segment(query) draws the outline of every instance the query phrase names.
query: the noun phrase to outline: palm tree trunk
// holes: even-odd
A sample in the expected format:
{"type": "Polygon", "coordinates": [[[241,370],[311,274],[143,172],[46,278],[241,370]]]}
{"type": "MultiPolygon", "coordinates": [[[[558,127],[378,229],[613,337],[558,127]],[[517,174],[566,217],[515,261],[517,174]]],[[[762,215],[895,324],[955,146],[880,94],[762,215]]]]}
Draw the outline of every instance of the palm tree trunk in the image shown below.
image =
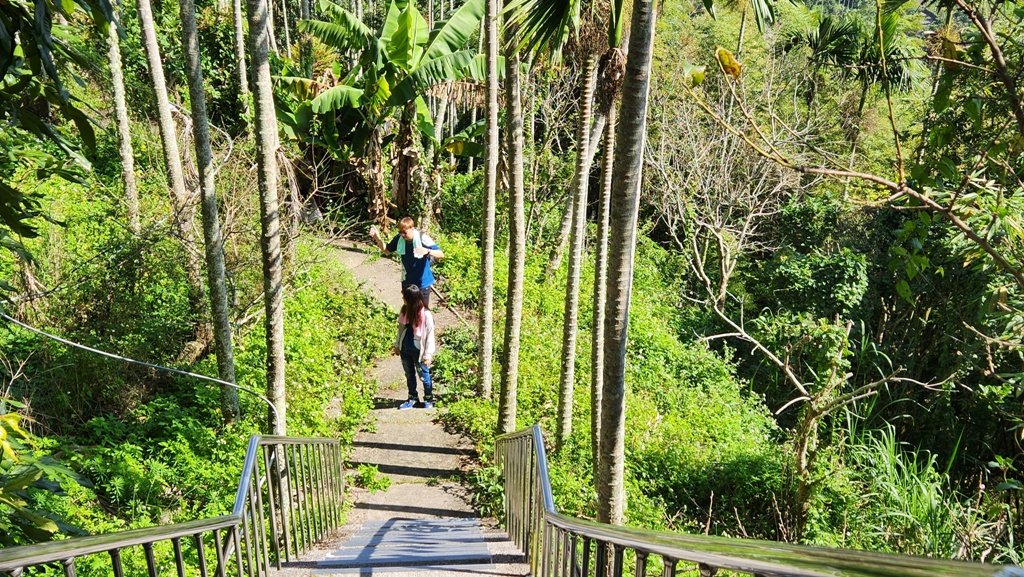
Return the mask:
{"type": "Polygon", "coordinates": [[[149,0],[137,0],[138,14],[143,41],[157,103],[157,108],[163,153],[171,189],[171,199],[174,230],[184,246],[184,264],[190,290],[189,300],[194,319],[197,323],[194,353],[187,356],[197,356],[209,342],[204,320],[205,289],[203,285],[201,265],[194,249],[195,243],[192,230],[193,209],[189,205],[175,126],[171,113],[171,109],[151,7],[149,0]]]}
{"type": "Polygon", "coordinates": [[[504,339],[505,361],[501,372],[498,428],[501,433],[514,432],[516,425],[519,354],[522,317],[526,245],[524,203],[524,173],[523,152],[524,142],[518,50],[513,39],[516,35],[514,29],[506,29],[505,61],[506,65],[505,92],[507,124],[506,131],[506,154],[510,164],[509,215],[509,260],[504,339]]]}
{"type": "MultiPolygon", "coordinates": [[[[593,313],[591,339],[591,436],[592,468],[594,479],[598,478],[598,465],[601,453],[600,448],[601,414],[604,374],[605,313],[607,290],[607,262],[609,215],[615,142],[616,103],[625,69],[625,53],[610,35],[611,45],[601,60],[598,87],[594,98],[599,103],[595,129],[591,132],[592,138],[600,138],[603,130],[604,140],[601,172],[602,180],[599,202],[597,239],[592,307],[593,313]]],[[[595,154],[599,143],[591,141],[590,154],[595,154]]]]}
{"type": "MultiPolygon", "coordinates": [[[[312,70],[313,66],[311,60],[312,56],[311,41],[308,34],[298,31],[300,46],[300,69],[306,73],[312,78],[312,70]]],[[[310,0],[300,0],[300,20],[310,20],[310,0]]]]}
{"type": "Polygon", "coordinates": [[[498,56],[497,21],[499,9],[497,0],[487,0],[486,34],[487,54],[487,78],[485,187],[483,203],[484,223],[483,229],[479,323],[479,389],[484,398],[490,399],[492,392],[494,262],[495,213],[498,160],[498,77],[497,64],[498,56]]]}
{"type": "Polygon", "coordinates": [[[600,436],[601,424],[600,415],[602,403],[605,335],[604,330],[606,298],[607,262],[609,215],[609,202],[611,193],[615,130],[615,106],[613,101],[607,113],[607,128],[604,139],[604,149],[602,161],[602,184],[599,202],[594,284],[592,307],[593,311],[591,361],[591,436],[592,464],[596,480],[600,451],[600,436]]]}
{"type": "Polygon", "coordinates": [[[585,229],[590,166],[588,159],[590,129],[595,81],[595,58],[589,55],[584,68],[578,135],[576,169],[573,183],[571,247],[563,320],[563,333],[558,412],[555,446],[558,451],[572,434],[573,403],[575,376],[575,366],[578,325],[579,290],[585,229]]]}
{"type": "Polygon", "coordinates": [[[243,16],[241,0],[232,0],[232,4],[234,31],[236,64],[239,86],[239,90],[243,104],[243,108],[247,109],[248,105],[249,81],[245,58],[246,47],[245,46],[245,34],[243,22],[243,16]]]}
{"type": "MultiPolygon", "coordinates": [[[[269,49],[277,56],[279,56],[278,44],[277,43],[274,17],[273,0],[267,0],[266,4],[267,16],[267,25],[269,41],[269,49]]],[[[251,14],[250,16],[250,23],[251,21],[251,14]]]]}
{"type": "Polygon", "coordinates": [[[112,22],[108,30],[108,58],[113,88],[116,121],[118,130],[119,152],[122,164],[122,175],[124,180],[126,209],[130,229],[135,235],[141,231],[138,190],[134,172],[134,158],[131,139],[129,115],[127,109],[123,71],[121,61],[119,38],[119,28],[117,24],[112,22]]]}
{"type": "MultiPolygon", "coordinates": [[[[234,384],[235,376],[223,248],[223,240],[220,227],[214,177],[214,171],[199,49],[199,42],[193,0],[179,0],[183,48],[186,60],[186,73],[188,80],[197,162],[202,198],[202,214],[208,282],[213,316],[214,336],[219,378],[224,381],[234,384]]],[[[239,414],[239,400],[237,391],[233,386],[221,385],[221,412],[225,422],[233,422],[239,414]]]]}
{"type": "Polygon", "coordinates": [[[280,233],[280,204],[278,196],[278,171],[276,157],[278,142],[268,53],[270,47],[269,0],[249,0],[248,22],[249,26],[249,44],[253,69],[255,126],[261,218],[261,242],[265,311],[265,325],[267,356],[266,366],[267,394],[277,414],[270,417],[272,435],[286,434],[286,411],[282,276],[282,257],[280,233]]]}
{"type": "Polygon", "coordinates": [[[573,218],[573,209],[574,203],[573,198],[570,194],[567,198],[565,211],[560,222],[559,230],[546,267],[546,271],[549,275],[558,270],[566,248],[568,244],[572,226],[573,218]]]}
{"type": "Polygon", "coordinates": [[[292,57],[291,46],[290,31],[288,19],[287,0],[281,0],[281,14],[284,31],[285,45],[285,53],[289,59],[292,57]]]}
{"type": "Polygon", "coordinates": [[[601,418],[601,455],[597,477],[598,517],[599,522],[622,524],[625,503],[624,476],[625,363],[640,189],[644,147],[651,61],[656,19],[654,0],[634,0],[625,79],[616,134],[616,147],[612,179],[609,221],[609,275],[607,283],[607,316],[605,322],[604,375],[601,418]]]}

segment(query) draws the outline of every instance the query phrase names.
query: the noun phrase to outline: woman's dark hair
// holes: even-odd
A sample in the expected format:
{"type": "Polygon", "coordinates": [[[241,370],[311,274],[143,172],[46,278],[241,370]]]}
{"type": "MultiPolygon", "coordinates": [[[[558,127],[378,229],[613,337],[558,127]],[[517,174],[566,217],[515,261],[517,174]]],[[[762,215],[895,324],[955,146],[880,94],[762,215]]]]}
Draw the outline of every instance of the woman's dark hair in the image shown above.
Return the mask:
{"type": "Polygon", "coordinates": [[[425,307],[425,305],[421,289],[416,285],[410,285],[403,288],[402,292],[404,303],[401,312],[405,314],[405,317],[411,326],[418,327],[422,321],[422,312],[425,307]]]}

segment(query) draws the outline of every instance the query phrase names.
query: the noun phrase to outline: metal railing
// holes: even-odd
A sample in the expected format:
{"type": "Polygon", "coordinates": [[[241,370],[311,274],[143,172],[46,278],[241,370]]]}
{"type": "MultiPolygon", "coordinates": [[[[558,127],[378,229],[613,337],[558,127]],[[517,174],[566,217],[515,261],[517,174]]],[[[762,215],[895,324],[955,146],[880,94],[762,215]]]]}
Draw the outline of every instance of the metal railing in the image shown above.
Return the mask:
{"type": "Polygon", "coordinates": [[[763,576],[808,577],[980,577],[985,576],[1024,577],[1024,572],[1019,567],[941,560],[929,558],[816,547],[756,540],[660,532],[606,524],[566,516],[557,512],[551,491],[544,443],[540,426],[499,437],[496,442],[496,458],[503,471],[505,495],[505,524],[509,536],[527,556],[533,577],[621,577],[631,573],[633,577],[674,577],[682,570],[695,570],[703,577],[710,577],[720,570],[763,576]]]}
{"type": "Polygon", "coordinates": [[[231,514],[209,519],[9,548],[0,550],[0,573],[18,577],[24,574],[53,573],[52,567],[57,565],[66,577],[75,577],[79,572],[90,575],[105,574],[121,577],[146,573],[151,577],[163,574],[183,577],[187,574],[202,577],[267,577],[273,565],[279,570],[282,563],[300,555],[312,545],[329,534],[341,524],[344,486],[341,449],[338,440],[274,436],[252,436],[249,442],[233,507],[231,514]]]}

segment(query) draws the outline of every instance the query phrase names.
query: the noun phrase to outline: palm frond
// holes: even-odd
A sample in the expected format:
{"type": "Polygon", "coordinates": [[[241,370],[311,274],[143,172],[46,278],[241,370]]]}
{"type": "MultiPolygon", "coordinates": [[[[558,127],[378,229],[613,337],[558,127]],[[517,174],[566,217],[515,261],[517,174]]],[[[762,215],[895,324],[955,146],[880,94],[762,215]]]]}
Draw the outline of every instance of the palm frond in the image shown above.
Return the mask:
{"type": "Polygon", "coordinates": [[[320,94],[312,100],[311,105],[312,111],[317,114],[324,114],[346,108],[355,108],[359,107],[363,94],[363,90],[358,88],[346,85],[339,85],[328,89],[320,94]]]}
{"type": "Polygon", "coordinates": [[[388,60],[400,68],[408,71],[416,68],[423,55],[423,47],[429,36],[428,27],[426,21],[416,8],[413,3],[409,3],[397,20],[398,24],[390,36],[382,36],[381,39],[386,43],[388,60]]]}
{"type": "MultiPolygon", "coordinates": [[[[525,50],[526,56],[549,50],[557,57],[570,35],[579,28],[581,0],[513,0],[504,11],[506,22],[515,26],[518,49],[525,50]]],[[[524,60],[528,59],[525,55],[524,60]]]]}
{"type": "Polygon", "coordinates": [[[318,20],[305,20],[298,23],[299,30],[310,34],[325,44],[342,52],[349,50],[365,50],[370,43],[375,41],[372,31],[357,21],[358,26],[351,26],[347,23],[333,22],[326,22],[318,20]]]}
{"type": "Polygon", "coordinates": [[[274,76],[273,81],[276,86],[286,92],[295,96],[298,100],[303,101],[310,100],[316,97],[318,91],[316,82],[309,78],[292,76],[274,76]]]}
{"type": "Polygon", "coordinates": [[[431,32],[423,57],[423,61],[427,62],[444,55],[463,49],[471,36],[478,29],[486,7],[486,0],[467,0],[449,19],[438,23],[435,30],[431,32]]]}
{"type": "Polygon", "coordinates": [[[856,62],[859,51],[858,37],[860,32],[856,22],[849,19],[827,16],[822,18],[817,29],[808,31],[808,45],[812,51],[811,60],[818,66],[826,64],[834,66],[849,66],[856,62]]]}
{"type": "Polygon", "coordinates": [[[764,34],[768,27],[776,21],[776,5],[774,0],[748,0],[755,16],[756,25],[760,33],[764,34]]]}
{"type": "Polygon", "coordinates": [[[436,58],[418,68],[403,79],[394,87],[387,105],[395,106],[403,104],[414,99],[428,88],[441,83],[460,80],[468,75],[470,66],[476,56],[475,50],[463,50],[436,58]]]}

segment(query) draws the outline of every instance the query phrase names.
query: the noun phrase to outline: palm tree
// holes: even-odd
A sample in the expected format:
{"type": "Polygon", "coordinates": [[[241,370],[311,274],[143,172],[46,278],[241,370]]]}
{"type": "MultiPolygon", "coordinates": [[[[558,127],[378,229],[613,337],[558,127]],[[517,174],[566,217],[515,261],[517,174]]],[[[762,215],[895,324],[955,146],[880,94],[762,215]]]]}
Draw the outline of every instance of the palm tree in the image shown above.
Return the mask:
{"type": "MultiPolygon", "coordinates": [[[[835,68],[841,77],[856,80],[861,91],[856,112],[848,120],[848,135],[850,147],[850,170],[854,167],[865,106],[871,89],[886,82],[891,89],[907,92],[912,89],[917,76],[907,35],[901,33],[904,23],[899,12],[888,12],[877,17],[874,25],[869,28],[850,18],[827,16],[820,18],[817,27],[790,35],[783,43],[783,49],[788,51],[802,45],[810,49],[810,68],[813,73],[823,68],[835,68]],[[883,42],[879,45],[879,32],[883,42]]],[[[812,90],[808,95],[808,102],[812,101],[816,94],[812,84],[812,90]]]]}
{"type": "Polygon", "coordinates": [[[205,315],[205,291],[200,262],[193,248],[195,244],[192,228],[193,209],[188,200],[174,120],[171,115],[171,109],[151,7],[149,0],[137,0],[138,16],[153,87],[157,101],[158,123],[161,136],[162,148],[170,186],[174,229],[184,246],[184,262],[190,290],[189,301],[196,323],[195,341],[186,347],[192,351],[186,355],[193,358],[208,346],[210,335],[208,325],[201,320],[205,315]]]}
{"type": "Polygon", "coordinates": [[[595,80],[595,62],[593,57],[588,57],[584,68],[578,133],[576,166],[573,182],[571,246],[563,319],[563,332],[556,439],[556,450],[561,448],[567,438],[572,435],[573,397],[575,381],[575,365],[579,299],[579,290],[586,219],[587,198],[590,170],[588,151],[595,80]]]}
{"type": "MultiPolygon", "coordinates": [[[[193,0],[179,0],[183,49],[186,60],[186,70],[193,121],[193,128],[202,199],[202,216],[208,281],[213,319],[215,348],[220,380],[235,383],[234,364],[222,238],[219,220],[214,178],[214,171],[200,57],[199,42],[193,0]]],[[[233,422],[239,413],[238,391],[233,387],[221,385],[221,410],[225,422],[233,422]]]]}
{"type": "Polygon", "coordinates": [[[520,61],[515,39],[515,28],[513,24],[506,28],[505,81],[505,90],[507,125],[506,130],[506,152],[510,165],[509,208],[509,261],[504,340],[505,358],[501,374],[499,404],[499,432],[506,433],[515,431],[520,337],[522,318],[526,244],[525,223],[525,200],[523,150],[524,146],[523,117],[521,104],[520,61]]]}
{"type": "Polygon", "coordinates": [[[637,220],[646,125],[648,94],[656,15],[654,0],[634,0],[625,79],[616,134],[616,148],[612,179],[609,222],[609,274],[607,282],[607,317],[605,321],[604,379],[602,396],[600,454],[596,484],[598,496],[598,518],[600,522],[622,524],[624,508],[625,361],[634,257],[637,233],[637,220]]]}
{"type": "Polygon", "coordinates": [[[242,8],[242,0],[232,0],[232,14],[234,29],[235,57],[236,61],[236,70],[238,78],[240,95],[242,96],[243,107],[247,108],[248,104],[249,82],[245,56],[245,39],[244,20],[242,8]]]}
{"type": "Polygon", "coordinates": [[[615,151],[616,102],[621,88],[625,65],[625,55],[621,49],[623,33],[624,0],[615,0],[612,4],[607,30],[608,48],[601,58],[600,71],[595,95],[598,106],[597,118],[591,136],[589,155],[592,162],[603,128],[602,183],[598,203],[598,224],[595,253],[595,270],[592,301],[591,360],[591,451],[593,472],[596,480],[600,451],[601,425],[601,412],[603,389],[605,321],[608,235],[613,162],[615,151]]]}
{"type": "Polygon", "coordinates": [[[285,359],[284,352],[282,261],[276,155],[278,146],[277,126],[273,98],[272,79],[268,56],[270,44],[268,0],[249,0],[248,22],[249,28],[249,43],[253,72],[255,125],[261,222],[261,250],[262,254],[267,358],[266,366],[267,394],[276,410],[276,418],[270,416],[272,434],[281,435],[286,433],[285,359]]]}
{"type": "Polygon", "coordinates": [[[591,451],[593,472],[596,480],[600,449],[601,412],[603,387],[604,355],[604,332],[606,297],[608,235],[609,231],[609,215],[615,138],[616,110],[613,100],[607,107],[606,117],[607,125],[604,135],[604,140],[601,171],[602,176],[598,207],[594,282],[592,298],[591,365],[591,451]]]}
{"type": "Polygon", "coordinates": [[[133,233],[137,234],[141,231],[138,191],[134,170],[134,158],[131,140],[130,125],[126,102],[124,79],[120,51],[120,29],[117,23],[111,22],[108,28],[108,59],[112,83],[119,144],[119,152],[122,163],[122,173],[124,182],[126,205],[129,227],[133,233]]]}
{"type": "Polygon", "coordinates": [[[486,51],[487,89],[484,182],[481,278],[479,321],[479,388],[484,398],[490,398],[492,389],[493,329],[494,249],[498,153],[498,40],[497,36],[498,0],[486,0],[486,51]]]}

